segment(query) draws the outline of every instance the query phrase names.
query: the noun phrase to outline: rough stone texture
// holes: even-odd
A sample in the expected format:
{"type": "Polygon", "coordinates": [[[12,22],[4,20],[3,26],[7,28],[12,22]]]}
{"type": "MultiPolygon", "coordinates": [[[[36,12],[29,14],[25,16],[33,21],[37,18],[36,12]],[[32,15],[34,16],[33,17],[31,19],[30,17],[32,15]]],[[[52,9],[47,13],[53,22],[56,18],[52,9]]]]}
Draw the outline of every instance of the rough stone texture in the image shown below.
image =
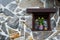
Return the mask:
{"type": "Polygon", "coordinates": [[[33,38],[36,40],[43,40],[50,36],[53,32],[51,31],[34,31],[33,34],[33,38]]]}
{"type": "Polygon", "coordinates": [[[60,30],[60,19],[57,27],[57,30],[60,30]]]}
{"type": "Polygon", "coordinates": [[[17,29],[19,24],[19,18],[17,17],[12,17],[14,18],[10,18],[10,20],[8,22],[8,26],[10,26],[12,28],[17,29]]]}
{"type": "Polygon", "coordinates": [[[48,39],[50,40],[60,40],[60,31],[58,31],[53,35],[52,34],[51,38],[48,39]]]}
{"type": "Polygon", "coordinates": [[[0,9],[0,13],[2,13],[3,12],[1,7],[0,9]]]}
{"type": "Polygon", "coordinates": [[[8,8],[12,11],[14,11],[16,9],[17,5],[15,2],[15,4],[13,3],[9,5],[8,8]]]}
{"type": "Polygon", "coordinates": [[[57,11],[54,17],[57,22],[59,15],[59,8],[57,6],[57,11]]]}
{"type": "Polygon", "coordinates": [[[24,30],[21,30],[21,36],[24,36],[24,30]]]}
{"type": "Polygon", "coordinates": [[[41,32],[35,32],[37,31],[33,32],[33,38],[36,40],[43,40],[43,32],[39,31],[41,32]]]}
{"type": "Polygon", "coordinates": [[[16,11],[17,14],[19,12],[23,10],[19,8],[17,8],[16,11]]]}
{"type": "Polygon", "coordinates": [[[5,40],[6,36],[0,34],[0,40],[5,40]]]}
{"type": "Polygon", "coordinates": [[[20,2],[20,7],[23,8],[34,7],[42,7],[43,9],[44,5],[41,1],[37,0],[25,0],[20,2]]]}
{"type": "Polygon", "coordinates": [[[54,17],[56,22],[57,22],[58,16],[57,12],[54,17]]]}
{"type": "Polygon", "coordinates": [[[3,11],[6,16],[12,16],[13,18],[14,14],[12,12],[7,9],[3,9],[5,10],[3,11]]]}
{"type": "Polygon", "coordinates": [[[12,40],[8,37],[4,37],[6,38],[3,40],[12,40]]]}
{"type": "Polygon", "coordinates": [[[26,23],[28,26],[28,28],[32,28],[32,16],[30,15],[28,16],[31,16],[26,18],[26,23]]]}
{"type": "Polygon", "coordinates": [[[55,15],[53,14],[54,13],[50,14],[50,18],[51,18],[55,15]]]}
{"type": "Polygon", "coordinates": [[[53,30],[56,26],[56,22],[53,18],[51,21],[51,29],[53,30]]]}
{"type": "Polygon", "coordinates": [[[25,39],[29,38],[27,37],[30,36],[30,34],[26,32],[25,33],[25,39]]]}
{"type": "Polygon", "coordinates": [[[54,0],[46,0],[46,8],[51,8],[55,6],[54,4],[54,0]]]}
{"type": "Polygon", "coordinates": [[[1,3],[4,7],[5,6],[11,2],[16,0],[0,0],[0,5],[1,3]]]}
{"type": "MultiPolygon", "coordinates": [[[[19,5],[22,10],[22,8],[28,8],[28,7],[40,7],[40,8],[44,8],[44,4],[40,1],[39,0],[24,0],[20,2],[20,5],[19,5]]],[[[48,31],[45,32],[45,31],[40,31],[40,32],[33,32],[33,37],[35,40],[42,40],[48,37],[49,35],[51,35],[52,32],[48,31]]],[[[32,28],[32,15],[31,14],[27,14],[26,11],[23,11],[18,8],[18,10],[16,11],[18,13],[19,12],[20,13],[20,11],[22,11],[20,15],[18,14],[17,16],[19,15],[19,16],[22,16],[25,17],[23,19],[25,19],[26,20],[26,23],[28,25],[28,28],[32,28]],[[19,11],[18,10],[19,10],[19,11]],[[28,17],[29,16],[29,17],[28,17]]],[[[13,18],[12,20],[10,19],[11,20],[9,23],[12,25],[11,27],[15,29],[18,27],[22,34],[21,35],[24,36],[24,30],[23,27],[19,27],[15,25],[17,24],[16,20],[15,20],[16,18],[13,18]],[[15,27],[16,26],[16,27],[15,27]],[[21,29],[21,30],[20,29],[21,29]]],[[[46,1],[46,8],[50,8],[55,6],[53,1],[51,0],[49,1],[49,0],[46,1]]],[[[12,16],[13,17],[14,14],[8,10],[7,9],[4,9],[4,13],[6,16],[12,16]]],[[[10,8],[9,9],[11,10],[14,11],[17,6],[16,4],[13,4],[12,6],[11,5],[9,6],[10,8]],[[11,6],[11,7],[10,6],[11,6]]],[[[9,33],[12,34],[12,33],[16,33],[16,31],[15,30],[8,29],[9,33]]],[[[57,20],[58,16],[57,14],[54,17],[57,20]]],[[[25,36],[29,36],[29,34],[26,33],[26,35],[25,36]]],[[[51,14],[51,18],[54,14],[51,14]]],[[[20,40],[20,38],[16,39],[16,40],[20,40]]],[[[8,3],[6,1],[3,1],[3,2],[8,3]]],[[[2,39],[4,40],[5,38],[2,39]]],[[[3,4],[4,6],[5,4],[3,4]]],[[[54,23],[53,25],[55,25],[54,23]]],[[[2,28],[3,30],[4,28],[2,28]]],[[[28,37],[26,37],[27,39],[28,37]]],[[[18,20],[18,21],[20,21],[18,20]]],[[[30,33],[30,31],[29,32],[30,33]]],[[[60,27],[60,26],[59,26],[60,27]]],[[[5,30],[4,30],[5,31],[5,30]]],[[[9,38],[8,38],[9,39],[9,38]]],[[[21,39],[22,40],[22,39],[21,39]]],[[[23,40],[24,40],[24,39],[23,40]]]]}
{"type": "Polygon", "coordinates": [[[8,33],[6,29],[5,23],[2,23],[2,26],[1,28],[7,35],[8,33]]]}
{"type": "Polygon", "coordinates": [[[60,19],[59,21],[59,26],[60,24],[60,19]]]}
{"type": "Polygon", "coordinates": [[[16,33],[18,32],[14,30],[9,28],[8,31],[9,31],[9,35],[14,34],[12,33],[16,33]]]}
{"type": "Polygon", "coordinates": [[[43,31],[43,39],[45,39],[49,37],[53,32],[51,31],[43,31]]]}

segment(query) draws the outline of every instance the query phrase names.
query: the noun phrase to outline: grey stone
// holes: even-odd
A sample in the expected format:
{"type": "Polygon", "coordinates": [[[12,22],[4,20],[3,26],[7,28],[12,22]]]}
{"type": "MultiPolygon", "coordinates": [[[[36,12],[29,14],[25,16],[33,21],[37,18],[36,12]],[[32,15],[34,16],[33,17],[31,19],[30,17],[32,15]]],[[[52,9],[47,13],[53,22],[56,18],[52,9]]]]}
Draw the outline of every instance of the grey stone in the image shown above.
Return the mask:
{"type": "Polygon", "coordinates": [[[54,5],[54,0],[46,0],[46,8],[53,8],[55,4],[54,5]]]}
{"type": "Polygon", "coordinates": [[[60,39],[60,35],[57,35],[57,39],[60,39]]]}
{"type": "Polygon", "coordinates": [[[55,15],[53,14],[54,13],[50,14],[50,18],[51,18],[55,15]]]}
{"type": "Polygon", "coordinates": [[[20,2],[20,7],[23,8],[34,7],[39,7],[43,8],[44,6],[44,4],[39,0],[24,0],[20,2]]]}
{"type": "Polygon", "coordinates": [[[25,39],[27,39],[30,34],[26,32],[25,33],[25,39]]]}
{"type": "Polygon", "coordinates": [[[56,22],[53,18],[51,21],[51,29],[54,29],[56,26],[56,22]]]}
{"type": "Polygon", "coordinates": [[[16,0],[0,0],[0,5],[1,3],[4,7],[5,6],[11,2],[16,0]]]}
{"type": "Polygon", "coordinates": [[[43,37],[45,39],[47,38],[54,32],[50,31],[44,31],[43,34],[44,32],[43,37]]]}
{"type": "Polygon", "coordinates": [[[19,30],[24,30],[24,27],[20,25],[19,24],[18,30],[21,31],[19,30]]]}
{"type": "Polygon", "coordinates": [[[28,37],[31,33],[32,32],[31,29],[27,28],[26,27],[25,38],[29,38],[28,37]]]}
{"type": "Polygon", "coordinates": [[[30,28],[26,28],[26,31],[29,33],[31,33],[31,29],[30,28]]]}
{"type": "Polygon", "coordinates": [[[56,22],[58,19],[58,14],[56,13],[54,17],[56,22]]]}
{"type": "Polygon", "coordinates": [[[35,31],[34,33],[33,31],[33,38],[36,40],[42,40],[43,38],[43,32],[39,31],[35,31]]]}
{"type": "Polygon", "coordinates": [[[4,9],[4,14],[7,16],[12,16],[13,18],[14,14],[12,12],[7,9],[4,9]]]}
{"type": "Polygon", "coordinates": [[[6,28],[5,23],[2,23],[2,25],[1,29],[7,34],[8,34],[6,28]]]}
{"type": "Polygon", "coordinates": [[[6,40],[10,40],[10,38],[8,37],[6,38],[4,39],[6,40]]]}
{"type": "Polygon", "coordinates": [[[19,18],[17,17],[13,17],[15,18],[9,18],[11,19],[7,22],[8,24],[6,25],[10,26],[10,27],[15,29],[18,28],[19,22],[19,18]]]}
{"type": "Polygon", "coordinates": [[[25,29],[21,30],[21,34],[22,32],[21,36],[24,36],[24,30],[25,29]]]}
{"type": "Polygon", "coordinates": [[[4,21],[5,19],[2,17],[0,17],[0,21],[4,21]]]}
{"type": "Polygon", "coordinates": [[[16,9],[17,5],[18,4],[10,4],[9,7],[10,10],[13,11],[16,9]]]}
{"type": "Polygon", "coordinates": [[[49,40],[53,40],[51,37],[49,40]]]}
{"type": "Polygon", "coordinates": [[[16,14],[18,16],[22,16],[20,14],[16,14]]]}
{"type": "Polygon", "coordinates": [[[60,27],[60,21],[59,19],[58,27],[60,27]]]}
{"type": "Polygon", "coordinates": [[[0,9],[0,13],[2,13],[3,12],[1,7],[0,9]]]}
{"type": "Polygon", "coordinates": [[[5,40],[6,36],[4,36],[0,34],[0,40],[5,40]]]}
{"type": "Polygon", "coordinates": [[[21,36],[24,36],[24,27],[23,23],[19,22],[19,25],[18,30],[21,31],[22,35],[21,33],[21,36]]]}
{"type": "Polygon", "coordinates": [[[17,7],[16,12],[19,12],[23,10],[19,8],[18,8],[17,7]]]}
{"type": "Polygon", "coordinates": [[[60,25],[60,19],[58,24],[60,25]]]}
{"type": "Polygon", "coordinates": [[[32,15],[29,15],[25,17],[27,26],[28,28],[32,28],[32,15]],[[28,16],[29,16],[29,17],[28,18],[28,16]]]}

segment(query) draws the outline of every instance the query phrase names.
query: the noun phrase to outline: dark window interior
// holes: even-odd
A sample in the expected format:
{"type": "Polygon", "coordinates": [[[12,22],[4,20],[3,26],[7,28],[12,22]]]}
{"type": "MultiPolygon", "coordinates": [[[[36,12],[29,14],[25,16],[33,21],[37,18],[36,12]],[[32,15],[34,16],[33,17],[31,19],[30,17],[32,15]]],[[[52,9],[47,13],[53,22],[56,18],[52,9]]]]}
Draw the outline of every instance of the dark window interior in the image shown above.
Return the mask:
{"type": "Polygon", "coordinates": [[[60,0],[57,1],[60,2],[60,0]]]}
{"type": "Polygon", "coordinates": [[[33,26],[32,30],[34,31],[47,31],[51,30],[50,26],[48,25],[50,25],[49,18],[50,20],[49,13],[45,13],[47,14],[38,12],[36,13],[34,13],[33,16],[33,26]],[[43,30],[39,30],[39,26],[38,29],[35,29],[35,21],[38,17],[42,18],[43,17],[45,21],[46,19],[48,27],[47,30],[44,29],[45,27],[44,28],[43,26],[43,30]]]}
{"type": "Polygon", "coordinates": [[[59,17],[60,15],[60,7],[59,9],[59,17]]]}

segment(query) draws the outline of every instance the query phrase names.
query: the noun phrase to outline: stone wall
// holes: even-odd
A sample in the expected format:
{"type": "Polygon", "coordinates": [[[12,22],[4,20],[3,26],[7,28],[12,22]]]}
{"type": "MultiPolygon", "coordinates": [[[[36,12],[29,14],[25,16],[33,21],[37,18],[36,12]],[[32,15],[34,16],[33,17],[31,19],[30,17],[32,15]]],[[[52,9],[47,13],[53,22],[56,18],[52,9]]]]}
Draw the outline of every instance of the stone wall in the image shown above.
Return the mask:
{"type": "Polygon", "coordinates": [[[23,8],[34,7],[39,7],[43,8],[44,6],[44,5],[41,1],[37,0],[24,0],[20,2],[20,7],[23,8]]]}
{"type": "Polygon", "coordinates": [[[53,8],[55,6],[54,1],[55,0],[46,0],[46,8],[53,8]]]}

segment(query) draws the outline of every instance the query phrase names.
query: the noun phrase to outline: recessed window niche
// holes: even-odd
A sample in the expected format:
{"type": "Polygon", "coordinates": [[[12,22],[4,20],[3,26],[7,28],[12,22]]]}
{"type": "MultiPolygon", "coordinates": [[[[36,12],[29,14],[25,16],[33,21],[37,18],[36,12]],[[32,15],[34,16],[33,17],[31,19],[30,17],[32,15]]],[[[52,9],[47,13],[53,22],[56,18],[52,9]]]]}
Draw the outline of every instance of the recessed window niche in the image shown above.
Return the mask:
{"type": "Polygon", "coordinates": [[[29,8],[25,11],[27,11],[27,13],[32,13],[32,18],[33,16],[32,21],[32,29],[30,30],[35,31],[51,31],[52,29],[51,28],[50,19],[50,15],[51,13],[55,13],[56,12],[56,8],[37,8],[39,9],[35,8],[37,9],[33,8],[29,8]]]}

